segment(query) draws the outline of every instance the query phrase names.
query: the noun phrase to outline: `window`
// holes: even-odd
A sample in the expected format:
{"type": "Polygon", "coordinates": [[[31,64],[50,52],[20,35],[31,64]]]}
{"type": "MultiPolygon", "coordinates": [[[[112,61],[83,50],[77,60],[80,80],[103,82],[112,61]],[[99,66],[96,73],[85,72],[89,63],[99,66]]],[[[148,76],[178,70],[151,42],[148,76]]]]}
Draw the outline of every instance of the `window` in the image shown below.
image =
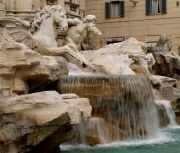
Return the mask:
{"type": "Polygon", "coordinates": [[[56,0],[47,0],[46,4],[49,5],[57,5],[58,3],[58,1],[56,0]]]}
{"type": "Polygon", "coordinates": [[[77,4],[78,3],[77,0],[69,0],[70,3],[73,3],[77,4]]]}
{"type": "Polygon", "coordinates": [[[147,15],[162,14],[166,14],[167,13],[166,8],[167,10],[166,6],[167,4],[167,0],[146,0],[146,13],[147,15]]]}
{"type": "Polygon", "coordinates": [[[76,12],[77,7],[74,5],[70,5],[70,11],[72,11],[76,12]]]}
{"type": "Polygon", "coordinates": [[[108,20],[108,18],[119,17],[124,17],[124,0],[111,0],[105,3],[105,16],[108,20]]]}

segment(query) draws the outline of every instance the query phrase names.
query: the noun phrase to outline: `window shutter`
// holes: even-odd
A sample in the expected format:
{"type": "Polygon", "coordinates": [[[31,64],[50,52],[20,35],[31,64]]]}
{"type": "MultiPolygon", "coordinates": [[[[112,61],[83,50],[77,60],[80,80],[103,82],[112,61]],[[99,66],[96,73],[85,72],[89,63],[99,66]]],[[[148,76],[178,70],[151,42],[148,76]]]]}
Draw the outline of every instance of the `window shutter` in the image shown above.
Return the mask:
{"type": "Polygon", "coordinates": [[[151,15],[151,8],[152,0],[146,0],[146,15],[151,15]]]}
{"type": "Polygon", "coordinates": [[[111,17],[111,3],[110,2],[106,2],[105,5],[105,18],[108,19],[111,17]]]}
{"type": "Polygon", "coordinates": [[[120,12],[119,16],[124,17],[125,15],[125,5],[124,1],[119,1],[119,8],[120,6],[119,10],[120,8],[119,14],[120,12]]]}
{"type": "Polygon", "coordinates": [[[167,0],[162,0],[162,14],[167,14],[167,0]]]}

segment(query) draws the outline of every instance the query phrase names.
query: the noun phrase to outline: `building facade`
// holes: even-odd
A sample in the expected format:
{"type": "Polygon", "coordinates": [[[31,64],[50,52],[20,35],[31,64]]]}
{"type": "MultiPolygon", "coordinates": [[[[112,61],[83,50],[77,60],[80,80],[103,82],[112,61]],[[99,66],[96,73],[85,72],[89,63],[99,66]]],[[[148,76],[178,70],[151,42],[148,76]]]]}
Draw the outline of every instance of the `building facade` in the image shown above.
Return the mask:
{"type": "Polygon", "coordinates": [[[73,16],[80,17],[84,16],[85,8],[85,1],[83,0],[0,0],[0,16],[6,15],[7,16],[11,16],[24,17],[31,16],[31,13],[36,10],[41,8],[46,5],[55,5],[59,4],[63,6],[64,6],[66,13],[69,17],[75,17],[73,16]]]}
{"type": "Polygon", "coordinates": [[[0,16],[4,16],[5,14],[5,3],[4,5],[3,0],[0,0],[0,16]]]}
{"type": "Polygon", "coordinates": [[[168,34],[171,38],[173,45],[173,51],[179,53],[180,51],[180,0],[86,0],[86,10],[87,14],[92,14],[96,15],[98,23],[98,27],[102,30],[103,36],[96,39],[96,43],[100,46],[110,43],[119,42],[130,37],[135,37],[139,40],[148,43],[155,43],[159,38],[160,34],[168,34]]]}

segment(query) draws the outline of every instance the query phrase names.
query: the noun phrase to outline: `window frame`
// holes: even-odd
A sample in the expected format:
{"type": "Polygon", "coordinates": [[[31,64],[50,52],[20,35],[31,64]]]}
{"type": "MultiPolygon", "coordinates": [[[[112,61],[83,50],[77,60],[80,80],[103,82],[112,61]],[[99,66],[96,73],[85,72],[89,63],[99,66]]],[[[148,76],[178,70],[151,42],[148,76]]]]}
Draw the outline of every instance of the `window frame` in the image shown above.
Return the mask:
{"type": "Polygon", "coordinates": [[[125,1],[123,0],[110,0],[112,1],[105,2],[105,19],[109,19],[116,18],[125,17],[125,1]],[[120,14],[116,16],[112,16],[112,5],[115,4],[116,2],[119,6],[119,11],[116,13],[113,14],[120,14]]]}
{"type": "Polygon", "coordinates": [[[47,0],[46,3],[48,5],[57,5],[58,4],[58,0],[47,0]]]}
{"type": "Polygon", "coordinates": [[[156,1],[154,0],[146,0],[146,15],[150,16],[155,15],[162,15],[167,14],[167,0],[161,0],[162,1],[162,5],[160,9],[162,11],[160,12],[159,13],[158,6],[159,5],[161,4],[159,4],[160,2],[159,3],[160,0],[157,0],[157,4],[158,2],[157,6],[157,10],[156,11],[152,11],[154,10],[153,5],[153,1],[156,1]]]}

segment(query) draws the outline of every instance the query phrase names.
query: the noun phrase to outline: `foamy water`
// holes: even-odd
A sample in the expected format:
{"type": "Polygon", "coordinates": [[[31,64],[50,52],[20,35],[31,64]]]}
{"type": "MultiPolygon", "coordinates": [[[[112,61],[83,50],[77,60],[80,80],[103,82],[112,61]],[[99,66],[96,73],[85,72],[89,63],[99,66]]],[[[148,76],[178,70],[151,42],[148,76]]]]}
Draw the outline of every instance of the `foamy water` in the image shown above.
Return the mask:
{"type": "MultiPolygon", "coordinates": [[[[168,143],[176,141],[175,137],[174,139],[170,132],[164,132],[166,131],[159,133],[156,138],[149,139],[143,140],[124,141],[123,142],[121,141],[114,142],[112,143],[99,145],[95,146],[91,146],[82,144],[66,145],[61,145],[61,150],[64,151],[76,149],[89,149],[112,148],[117,148],[131,146],[139,146],[150,145],[161,144],[168,143]]],[[[175,128],[174,126],[174,130],[175,129],[180,129],[180,125],[178,128],[178,126],[175,128]]]]}

